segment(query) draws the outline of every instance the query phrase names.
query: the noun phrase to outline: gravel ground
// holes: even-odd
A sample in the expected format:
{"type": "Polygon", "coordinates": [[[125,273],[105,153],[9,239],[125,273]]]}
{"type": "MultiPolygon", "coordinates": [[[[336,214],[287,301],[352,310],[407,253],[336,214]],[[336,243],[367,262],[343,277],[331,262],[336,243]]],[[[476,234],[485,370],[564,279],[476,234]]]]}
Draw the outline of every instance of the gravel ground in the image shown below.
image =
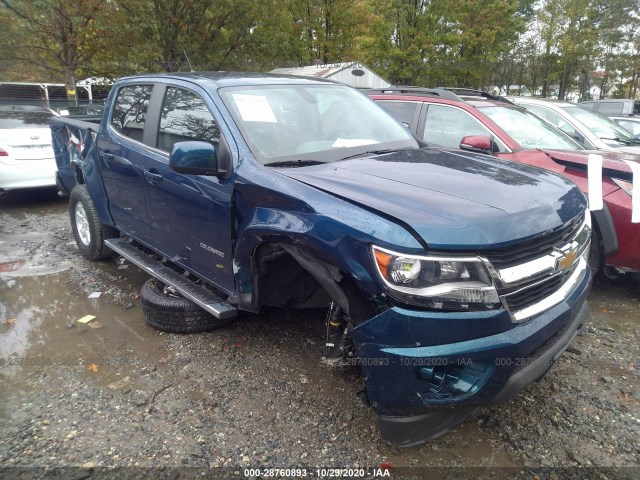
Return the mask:
{"type": "Polygon", "coordinates": [[[8,193],[0,201],[0,478],[101,478],[126,476],[144,478],[223,478],[245,476],[245,468],[304,468],[317,478],[316,467],[367,468],[367,478],[376,477],[372,468],[389,467],[393,477],[416,478],[565,478],[640,478],[640,374],[638,328],[640,320],[640,277],[629,274],[615,281],[598,281],[590,298],[591,318],[572,346],[544,378],[506,405],[483,409],[456,429],[419,447],[397,450],[379,440],[374,414],[355,395],[363,383],[356,371],[334,372],[319,366],[325,312],[294,314],[273,312],[247,317],[215,332],[195,335],[164,335],[144,325],[138,291],[147,276],[117,259],[94,263],[82,259],[73,242],[64,201],[50,192],[8,193]],[[88,313],[97,319],[84,326],[76,321],[88,313]],[[93,292],[102,292],[98,299],[86,298],[93,292]]]}

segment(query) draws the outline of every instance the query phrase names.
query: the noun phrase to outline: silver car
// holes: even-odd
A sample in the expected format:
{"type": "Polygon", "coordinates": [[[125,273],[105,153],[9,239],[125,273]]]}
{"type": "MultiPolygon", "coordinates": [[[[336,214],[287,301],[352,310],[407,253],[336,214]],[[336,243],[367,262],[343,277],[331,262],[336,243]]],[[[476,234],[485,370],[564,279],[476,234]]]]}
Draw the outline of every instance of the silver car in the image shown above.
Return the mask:
{"type": "Polygon", "coordinates": [[[640,139],[640,116],[613,116],[608,118],[610,118],[627,130],[635,136],[640,139]]]}
{"type": "Polygon", "coordinates": [[[580,102],[579,105],[597,112],[610,118],[618,116],[633,115],[640,115],[640,100],[630,99],[599,99],[580,102]]]}
{"type": "Polygon", "coordinates": [[[567,133],[589,150],[602,150],[640,154],[640,140],[636,139],[631,133],[617,123],[602,115],[573,103],[554,100],[525,97],[508,97],[511,101],[530,110],[567,133]]]}
{"type": "Polygon", "coordinates": [[[52,187],[56,185],[56,164],[52,144],[51,132],[49,128],[49,119],[56,114],[45,108],[33,106],[0,105],[0,191],[23,188],[46,187],[52,187]]]}

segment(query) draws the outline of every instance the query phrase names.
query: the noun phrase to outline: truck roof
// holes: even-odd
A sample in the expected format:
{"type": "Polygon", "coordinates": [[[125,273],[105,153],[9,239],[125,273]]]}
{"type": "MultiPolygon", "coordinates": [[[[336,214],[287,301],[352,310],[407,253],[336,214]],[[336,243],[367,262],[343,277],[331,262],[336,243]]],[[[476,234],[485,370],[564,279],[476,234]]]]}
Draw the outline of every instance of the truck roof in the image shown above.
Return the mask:
{"type": "Polygon", "coordinates": [[[179,73],[169,73],[147,74],[125,77],[119,81],[127,81],[135,79],[178,79],[187,80],[201,85],[207,87],[216,87],[214,88],[233,86],[260,85],[287,84],[337,84],[330,80],[289,75],[271,74],[251,72],[181,72],[179,73]]]}

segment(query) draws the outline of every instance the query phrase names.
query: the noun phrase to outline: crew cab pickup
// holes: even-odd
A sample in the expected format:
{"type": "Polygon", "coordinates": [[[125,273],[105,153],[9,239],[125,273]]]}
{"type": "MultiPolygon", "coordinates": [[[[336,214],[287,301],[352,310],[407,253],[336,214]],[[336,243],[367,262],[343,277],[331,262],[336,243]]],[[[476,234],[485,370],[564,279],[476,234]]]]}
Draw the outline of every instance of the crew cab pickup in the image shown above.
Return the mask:
{"type": "Polygon", "coordinates": [[[209,313],[193,324],[193,312],[181,319],[174,311],[152,324],[171,331],[194,331],[188,327],[218,326],[243,311],[259,312],[262,307],[328,308],[325,359],[332,365],[353,365],[361,370],[366,385],[360,396],[375,410],[382,438],[402,447],[417,444],[456,425],[480,406],[509,400],[530,383],[542,377],[570,343],[588,317],[587,295],[591,284],[591,269],[587,267],[591,226],[585,197],[574,184],[555,173],[471,152],[426,147],[373,101],[350,87],[323,80],[247,73],[195,73],[139,76],[119,80],[112,89],[102,118],[55,118],[51,122],[60,188],[70,192],[70,221],[80,252],[89,259],[102,259],[116,252],[150,273],[163,288],[157,291],[178,293],[209,313]]]}

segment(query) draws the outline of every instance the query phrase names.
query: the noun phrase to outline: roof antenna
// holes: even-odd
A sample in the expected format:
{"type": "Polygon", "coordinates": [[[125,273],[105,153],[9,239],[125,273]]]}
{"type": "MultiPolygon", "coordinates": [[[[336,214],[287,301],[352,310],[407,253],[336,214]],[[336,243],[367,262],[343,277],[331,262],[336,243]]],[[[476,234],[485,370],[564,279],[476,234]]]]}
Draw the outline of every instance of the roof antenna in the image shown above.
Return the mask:
{"type": "Polygon", "coordinates": [[[190,72],[194,72],[192,65],[187,55],[185,50],[183,48],[183,52],[189,66],[190,70],[190,72]]]}

